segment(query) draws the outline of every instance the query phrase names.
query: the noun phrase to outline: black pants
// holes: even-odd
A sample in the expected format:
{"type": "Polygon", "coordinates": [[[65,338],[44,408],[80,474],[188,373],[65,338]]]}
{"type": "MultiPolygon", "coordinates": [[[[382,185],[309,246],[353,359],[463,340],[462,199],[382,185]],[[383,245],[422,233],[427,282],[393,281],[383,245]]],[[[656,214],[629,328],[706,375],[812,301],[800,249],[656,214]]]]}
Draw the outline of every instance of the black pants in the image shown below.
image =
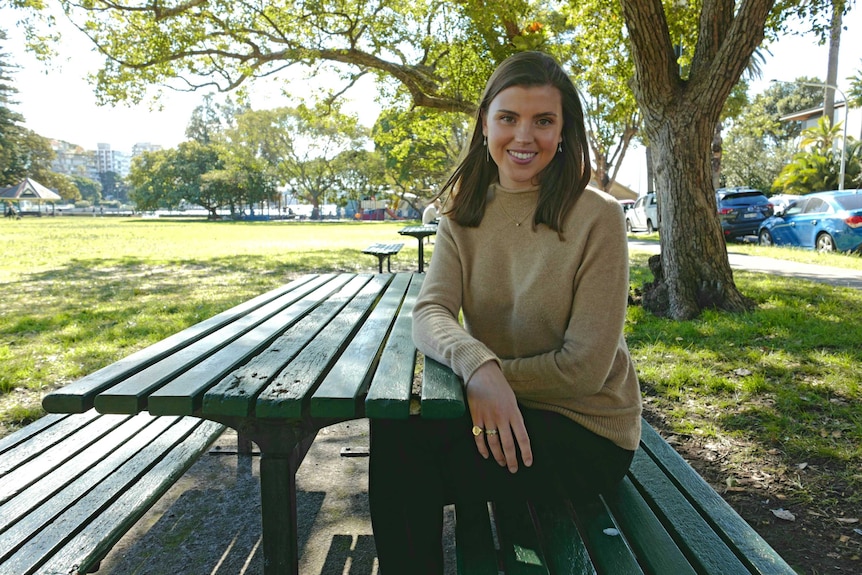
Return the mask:
{"type": "Polygon", "coordinates": [[[381,575],[427,574],[440,575],[443,571],[442,534],[444,505],[461,501],[490,501],[501,499],[559,500],[565,497],[574,499],[612,491],[624,476],[634,454],[591,432],[564,416],[552,412],[525,408],[521,406],[530,439],[534,462],[530,468],[524,467],[519,455],[519,469],[514,475],[492,458],[484,460],[476,449],[469,416],[455,420],[425,420],[413,417],[406,420],[372,420],[369,483],[370,510],[381,575]]]}

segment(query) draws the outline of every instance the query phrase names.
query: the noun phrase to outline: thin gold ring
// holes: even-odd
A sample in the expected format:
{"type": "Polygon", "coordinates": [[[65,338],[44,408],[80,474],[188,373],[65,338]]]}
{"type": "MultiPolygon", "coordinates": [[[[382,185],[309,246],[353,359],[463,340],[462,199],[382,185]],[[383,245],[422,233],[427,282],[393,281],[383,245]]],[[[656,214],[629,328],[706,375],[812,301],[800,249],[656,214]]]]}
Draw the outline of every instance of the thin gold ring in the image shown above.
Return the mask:
{"type": "Polygon", "coordinates": [[[478,436],[484,432],[483,428],[480,427],[476,425],[474,425],[471,430],[473,435],[478,436]]]}

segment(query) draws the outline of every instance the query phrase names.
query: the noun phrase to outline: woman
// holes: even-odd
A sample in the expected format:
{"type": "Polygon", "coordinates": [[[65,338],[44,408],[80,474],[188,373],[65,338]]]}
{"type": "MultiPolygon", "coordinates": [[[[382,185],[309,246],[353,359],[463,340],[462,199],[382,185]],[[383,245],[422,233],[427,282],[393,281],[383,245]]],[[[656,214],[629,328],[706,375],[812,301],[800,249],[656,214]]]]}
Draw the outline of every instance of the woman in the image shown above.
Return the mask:
{"type": "Polygon", "coordinates": [[[460,420],[372,421],[370,476],[371,512],[381,574],[442,573],[442,505],[471,499],[583,497],[612,490],[624,476],[639,442],[641,403],[637,377],[623,335],[628,292],[628,251],[622,209],[613,197],[586,188],[591,175],[581,101],[571,81],[551,56],[527,51],[505,60],[489,79],[477,113],[474,131],[467,153],[442,191],[450,193],[438,231],[434,256],[413,311],[415,344],[421,352],[451,367],[464,381],[470,416],[460,420]]]}

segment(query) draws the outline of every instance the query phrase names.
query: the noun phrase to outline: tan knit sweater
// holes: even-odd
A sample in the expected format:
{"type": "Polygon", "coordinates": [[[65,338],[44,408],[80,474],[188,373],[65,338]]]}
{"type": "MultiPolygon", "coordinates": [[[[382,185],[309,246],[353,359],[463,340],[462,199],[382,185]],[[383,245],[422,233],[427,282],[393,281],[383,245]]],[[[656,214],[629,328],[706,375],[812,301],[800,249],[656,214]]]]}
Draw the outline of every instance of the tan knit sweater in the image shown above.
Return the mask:
{"type": "Polygon", "coordinates": [[[636,450],[640,436],[641,397],[637,377],[623,334],[628,292],[628,253],[622,208],[607,194],[585,190],[564,223],[564,242],[546,225],[532,230],[532,217],[539,190],[511,191],[492,184],[484,218],[477,228],[462,227],[446,217],[441,217],[432,260],[414,310],[413,338],[420,351],[448,366],[466,382],[480,365],[490,360],[499,362],[519,402],[526,406],[558,412],[624,448],[636,450]],[[463,311],[464,327],[458,323],[459,311],[463,311]]]}

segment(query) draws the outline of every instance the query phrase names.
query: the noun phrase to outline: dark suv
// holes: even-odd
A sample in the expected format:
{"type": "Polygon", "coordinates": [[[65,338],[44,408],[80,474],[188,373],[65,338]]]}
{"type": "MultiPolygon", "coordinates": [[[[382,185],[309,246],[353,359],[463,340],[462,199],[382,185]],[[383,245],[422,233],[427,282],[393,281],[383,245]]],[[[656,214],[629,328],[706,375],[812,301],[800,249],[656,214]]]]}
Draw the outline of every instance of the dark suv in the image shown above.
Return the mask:
{"type": "Polygon", "coordinates": [[[717,212],[725,239],[732,239],[748,235],[756,235],[759,227],[762,222],[773,214],[773,207],[765,195],[756,189],[732,188],[721,188],[716,191],[717,212]]]}

